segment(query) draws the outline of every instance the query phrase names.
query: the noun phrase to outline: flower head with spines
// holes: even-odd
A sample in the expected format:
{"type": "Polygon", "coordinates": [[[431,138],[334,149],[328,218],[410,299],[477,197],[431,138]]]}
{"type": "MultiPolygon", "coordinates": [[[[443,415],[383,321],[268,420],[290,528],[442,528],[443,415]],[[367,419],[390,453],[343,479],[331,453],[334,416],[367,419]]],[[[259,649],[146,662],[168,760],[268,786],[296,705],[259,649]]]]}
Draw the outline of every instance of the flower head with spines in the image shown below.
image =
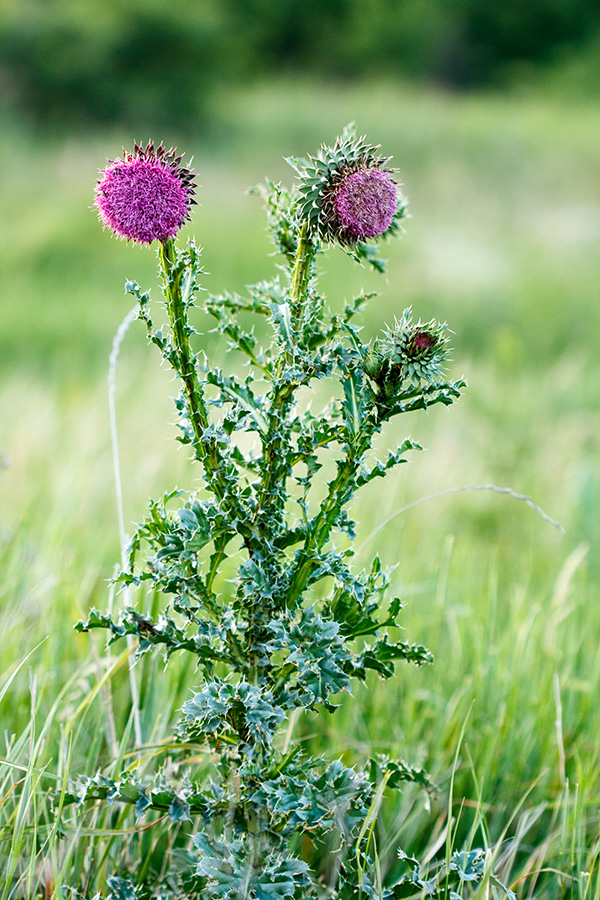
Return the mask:
{"type": "Polygon", "coordinates": [[[195,203],[195,175],[186,167],[182,165],[182,155],[178,156],[175,148],[166,149],[162,143],[156,148],[150,140],[145,147],[135,143],[133,153],[123,150],[124,158],[111,161],[101,173],[101,177],[96,187],[95,205],[101,222],[119,237],[139,243],[150,244],[153,240],[165,241],[175,236],[190,215],[191,206],[195,203]]]}
{"type": "Polygon", "coordinates": [[[364,136],[356,137],[354,124],[345,128],[332,148],[323,144],[317,156],[301,160],[288,159],[300,176],[298,187],[300,218],[307,222],[310,232],[326,242],[332,242],[351,249],[365,242],[397,231],[398,221],[406,215],[406,203],[393,176],[395,171],[387,165],[389,158],[378,156],[379,146],[369,145],[364,136]]]}
{"type": "Polygon", "coordinates": [[[418,389],[426,385],[436,384],[444,379],[444,366],[447,360],[448,346],[447,325],[433,320],[426,323],[412,321],[410,306],[404,311],[400,320],[395,320],[393,328],[387,327],[382,338],[376,339],[370,347],[363,363],[364,369],[371,379],[376,382],[388,397],[392,397],[401,389],[418,389]]]}

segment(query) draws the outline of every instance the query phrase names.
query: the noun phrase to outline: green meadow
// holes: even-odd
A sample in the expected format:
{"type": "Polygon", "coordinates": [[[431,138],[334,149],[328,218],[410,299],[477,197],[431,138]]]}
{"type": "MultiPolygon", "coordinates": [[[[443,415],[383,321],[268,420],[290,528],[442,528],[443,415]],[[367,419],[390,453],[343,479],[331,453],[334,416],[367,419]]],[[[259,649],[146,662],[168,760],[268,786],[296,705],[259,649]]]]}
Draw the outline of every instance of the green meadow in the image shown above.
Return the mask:
{"type": "MultiPolygon", "coordinates": [[[[7,120],[0,134],[1,189],[0,501],[0,900],[50,897],[51,884],[79,886],[91,898],[123,859],[139,859],[140,875],[167,848],[120,809],[65,812],[59,830],[51,806],[51,791],[59,805],[62,779],[101,770],[112,775],[134,759],[130,676],[137,681],[144,753],[135,757],[138,770],[157,766],[178,710],[194,685],[194,671],[146,657],[129,676],[124,643],[104,653],[103,639],[74,633],[72,625],[92,607],[119,606],[108,584],[120,552],[106,373],[114,334],[133,303],[122,287],[128,277],[159,298],[154,250],[118,242],[101,229],[91,206],[97,170],[136,139],[177,143],[199,173],[198,206],[188,230],[204,249],[207,291],[236,290],[271,275],[275,266],[260,200],[247,189],[268,177],[290,183],[294,174],[283,158],[313,153],[351,121],[394,158],[412,213],[402,238],[382,246],[389,265],[384,277],[360,267],[334,248],[320,258],[325,290],[334,309],[363,290],[373,293],[362,322],[369,337],[412,305],[415,318],[446,320],[453,331],[451,377],[464,376],[469,386],[457,405],[399,420],[380,436],[383,449],[410,435],[425,447],[380,486],[375,481],[355,503],[358,560],[379,553],[404,604],[405,638],[428,646],[436,663],[425,669],[401,669],[388,683],[372,679],[334,716],[295,722],[294,738],[356,763],[379,751],[427,767],[437,787],[430,796],[412,786],[385,796],[377,826],[377,846],[383,871],[394,870],[397,847],[426,860],[440,859],[452,848],[484,847],[494,859],[498,876],[521,898],[600,898],[600,365],[600,164],[599,106],[531,93],[455,95],[389,83],[319,87],[284,81],[212,97],[210,129],[186,136],[109,133],[38,134],[7,120]]],[[[172,382],[136,321],[123,338],[116,377],[116,413],[125,528],[143,519],[148,500],[173,487],[196,487],[185,451],[175,440],[172,382]]],[[[234,358],[208,329],[200,346],[224,367],[234,358]]]]}

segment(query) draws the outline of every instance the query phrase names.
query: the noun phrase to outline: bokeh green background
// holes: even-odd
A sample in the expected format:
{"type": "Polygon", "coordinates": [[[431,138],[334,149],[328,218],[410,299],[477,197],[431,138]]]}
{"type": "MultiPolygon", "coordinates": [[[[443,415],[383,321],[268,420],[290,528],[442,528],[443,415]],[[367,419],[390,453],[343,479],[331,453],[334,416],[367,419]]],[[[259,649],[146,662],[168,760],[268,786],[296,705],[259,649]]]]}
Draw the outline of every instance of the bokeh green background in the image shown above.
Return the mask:
{"type": "Polygon", "coordinates": [[[485,0],[256,0],[177,0],[168,4],[158,0],[4,0],[0,64],[2,68],[4,102],[25,110],[39,122],[87,124],[122,121],[131,127],[168,126],[193,135],[198,123],[210,128],[213,123],[211,103],[214,90],[260,78],[301,75],[353,84],[367,77],[411,78],[456,88],[498,85],[536,77],[536,70],[558,70],[583,84],[590,80],[580,76],[582,57],[590,75],[598,72],[600,10],[595,0],[485,0]]]}
{"type": "MultiPolygon", "coordinates": [[[[71,635],[71,624],[93,604],[106,608],[107,581],[119,552],[105,378],[113,335],[132,303],[122,290],[127,277],[147,288],[156,284],[154,250],[123,244],[101,230],[91,206],[97,170],[135,140],[160,139],[194,157],[200,203],[187,230],[203,247],[208,291],[237,290],[274,272],[260,201],[246,189],[267,177],[289,183],[294,175],[283,157],[314,152],[351,121],[392,156],[411,206],[403,239],[383,245],[389,272],[383,279],[333,249],[321,258],[324,288],[334,308],[361,289],[380,292],[364,316],[369,337],[410,304],[416,317],[445,319],[454,333],[451,375],[465,376],[470,386],[456,407],[402,423],[382,436],[389,446],[408,433],[429,449],[356,504],[362,555],[379,550],[406,605],[406,636],[433,647],[437,663],[430,671],[405,673],[389,694],[375,684],[323,731],[327,747],[395,746],[407,758],[425,761],[443,783],[464,721],[467,746],[456,785],[465,797],[474,796],[473,771],[483,780],[492,830],[503,828],[509,811],[530,788],[533,802],[550,804],[532,844],[551,833],[553,805],[568,781],[581,784],[588,806],[579,821],[583,849],[594,846],[597,834],[600,711],[598,707],[600,432],[600,107],[600,10],[593,0],[483,3],[478,0],[284,0],[116,1],[3,0],[0,23],[0,230],[0,454],[0,671],[7,671],[45,635],[51,636],[31,660],[42,681],[60,687],[89,652],[90,642],[71,635]],[[529,495],[567,529],[564,536],[525,505],[492,492],[453,494],[393,514],[424,496],[467,484],[489,483],[529,495]],[[563,758],[556,731],[557,682],[562,703],[563,758]]],[[[173,439],[172,383],[135,323],[124,340],[117,380],[117,408],[126,523],[140,521],[148,499],[177,484],[194,487],[196,477],[173,439]]],[[[26,675],[3,706],[3,727],[19,729],[30,713],[26,675]]],[[[407,809],[389,813],[417,848],[430,824],[407,809]]],[[[201,344],[214,361],[232,360],[209,332],[201,344]]]]}

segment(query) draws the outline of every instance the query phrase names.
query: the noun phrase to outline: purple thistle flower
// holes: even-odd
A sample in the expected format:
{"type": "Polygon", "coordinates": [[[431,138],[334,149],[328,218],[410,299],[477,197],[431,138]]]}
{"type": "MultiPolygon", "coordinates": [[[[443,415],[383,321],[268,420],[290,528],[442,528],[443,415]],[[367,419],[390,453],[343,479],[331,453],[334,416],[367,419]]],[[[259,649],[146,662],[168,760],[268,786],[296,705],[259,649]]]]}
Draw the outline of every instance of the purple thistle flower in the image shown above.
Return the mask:
{"type": "Polygon", "coordinates": [[[378,155],[379,147],[369,145],[364,137],[357,138],[353,124],[347,127],[332,147],[323,145],[318,155],[304,160],[289,160],[299,174],[299,212],[312,234],[324,241],[337,243],[357,258],[368,258],[373,263],[373,254],[367,254],[360,249],[363,243],[397,231],[399,221],[406,216],[406,203],[394,178],[395,170],[388,167],[388,158],[378,155]]]}
{"type": "Polygon", "coordinates": [[[96,197],[94,203],[102,223],[120,237],[136,242],[149,244],[154,240],[164,241],[175,236],[186,220],[190,218],[190,208],[194,202],[194,175],[181,164],[182,156],[177,156],[174,148],[166,150],[161,143],[155,150],[153,142],[149,142],[145,148],[134,143],[133,154],[124,150],[124,159],[109,161],[109,165],[103,170],[96,188],[96,197]]]}
{"type": "Polygon", "coordinates": [[[342,178],[335,193],[334,204],[342,229],[350,239],[359,241],[379,236],[385,233],[391,225],[398,206],[397,186],[387,171],[374,168],[355,171],[342,178]]]}

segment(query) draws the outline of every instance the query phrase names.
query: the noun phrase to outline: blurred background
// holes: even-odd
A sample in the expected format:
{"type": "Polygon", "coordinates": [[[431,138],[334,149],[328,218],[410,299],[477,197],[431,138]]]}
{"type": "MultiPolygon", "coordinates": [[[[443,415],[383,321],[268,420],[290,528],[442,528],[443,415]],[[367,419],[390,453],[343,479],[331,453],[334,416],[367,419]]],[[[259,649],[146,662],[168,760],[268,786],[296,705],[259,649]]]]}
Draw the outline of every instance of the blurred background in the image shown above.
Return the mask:
{"type": "MultiPolygon", "coordinates": [[[[334,305],[363,286],[382,294],[367,314],[365,327],[373,332],[411,303],[417,317],[446,319],[455,333],[455,376],[464,374],[472,385],[454,418],[457,446],[444,446],[426,483],[439,490],[460,479],[507,480],[536,497],[593,545],[599,532],[593,503],[598,499],[598,392],[600,185],[600,8],[595,0],[487,0],[194,0],[3,0],[0,10],[0,144],[2,203],[0,375],[3,407],[0,442],[5,468],[0,471],[4,518],[13,525],[38,492],[40,478],[21,468],[29,456],[35,473],[51,459],[49,439],[74,415],[74,453],[86,439],[99,453],[107,438],[102,401],[95,400],[98,433],[82,428],[70,404],[90,410],[90,392],[103,386],[112,337],[130,302],[121,293],[125,276],[150,287],[155,272],[154,251],[118,243],[100,230],[91,207],[97,170],[136,141],[161,140],[186,152],[200,176],[199,207],[189,229],[205,249],[208,290],[237,289],[274,271],[259,200],[246,189],[267,177],[290,182],[292,174],[282,157],[314,152],[351,121],[394,158],[413,213],[404,239],[384,247],[390,262],[387,281],[358,268],[333,250],[324,259],[324,279],[334,305]],[[461,415],[472,424],[466,441],[461,415]]],[[[124,358],[123,390],[155,392],[156,366],[138,329],[133,329],[124,358]]],[[[150,439],[134,451],[160,469],[167,450],[150,439]]],[[[465,500],[472,509],[498,508],[497,497],[465,500]]],[[[438,415],[418,428],[453,428],[438,415]]],[[[212,335],[206,336],[206,347],[219,354],[212,335]]]]}
{"type": "Polygon", "coordinates": [[[527,80],[567,81],[566,91],[577,81],[577,88],[593,91],[598,74],[600,9],[594,0],[537,0],[531,3],[503,0],[329,0],[178,0],[168,4],[155,0],[3,0],[2,57],[2,102],[38,124],[57,127],[125,124],[134,129],[172,128],[194,138],[200,128],[215,128],[214,91],[258,80],[300,76],[348,85],[373,77],[416,80],[453,90],[504,86],[527,80]]]}
{"type": "MultiPolygon", "coordinates": [[[[406,634],[436,651],[436,667],[409,675],[407,697],[420,698],[413,731],[398,724],[395,738],[430,750],[431,716],[446,716],[436,735],[448,754],[432,766],[442,770],[452,755],[458,728],[477,697],[468,735],[494,735],[474,766],[517,796],[531,784],[546,798],[577,768],[598,774],[598,611],[600,464],[600,5],[594,0],[169,0],[2,0],[0,6],[0,280],[0,670],[52,629],[66,636],[59,650],[49,641],[35,658],[60,681],[89,645],[70,637],[71,623],[93,603],[105,609],[108,578],[119,552],[105,377],[114,333],[132,304],[122,288],[129,277],[158,296],[154,250],[119,243],[101,229],[91,207],[97,171],[136,140],[178,145],[199,173],[198,207],[187,230],[204,248],[207,291],[238,290],[275,272],[260,201],[246,190],[266,177],[290,183],[293,176],[283,157],[315,152],[351,121],[393,160],[411,205],[405,236],[383,246],[389,273],[382,279],[333,249],[321,258],[324,288],[334,309],[362,289],[379,292],[364,317],[365,336],[372,336],[410,304],[416,318],[446,320],[454,333],[451,376],[465,376],[470,386],[457,406],[398,424],[381,438],[389,446],[409,433],[429,449],[356,504],[365,556],[377,548],[387,565],[397,564],[394,586],[407,602],[406,634]],[[453,494],[398,512],[426,495],[468,484],[489,482],[529,495],[567,529],[564,536],[525,505],[491,492],[453,494]],[[555,674],[563,691],[565,759],[554,745],[555,674]],[[541,762],[537,737],[548,750],[541,762]]],[[[173,440],[172,385],[136,322],[124,340],[117,380],[117,406],[126,524],[142,520],[148,499],[175,485],[195,486],[184,452],[173,440]]],[[[361,740],[386,740],[389,715],[354,723],[361,740]]],[[[223,359],[225,350],[209,332],[201,345],[213,360],[223,359]]]]}

